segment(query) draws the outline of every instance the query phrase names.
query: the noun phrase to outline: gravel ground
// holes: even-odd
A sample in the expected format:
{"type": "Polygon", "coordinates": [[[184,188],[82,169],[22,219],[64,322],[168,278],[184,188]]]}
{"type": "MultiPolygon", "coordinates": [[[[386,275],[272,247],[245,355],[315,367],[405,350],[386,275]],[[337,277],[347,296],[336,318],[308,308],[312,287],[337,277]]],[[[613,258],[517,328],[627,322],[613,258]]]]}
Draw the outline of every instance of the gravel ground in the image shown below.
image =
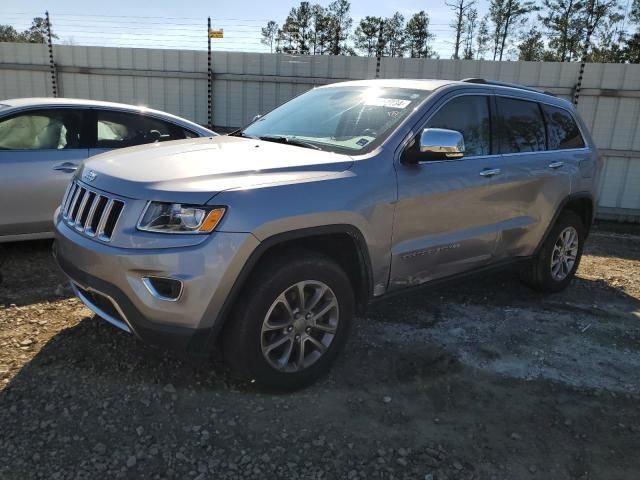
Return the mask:
{"type": "Polygon", "coordinates": [[[50,241],[0,246],[4,282],[0,287],[0,479],[190,478],[205,479],[323,478],[472,479],[639,479],[640,470],[640,231],[599,227],[590,238],[576,281],[562,294],[541,296],[520,285],[510,272],[427,290],[419,291],[374,304],[366,316],[358,319],[352,338],[331,374],[313,387],[293,394],[271,395],[231,381],[219,362],[197,363],[143,345],[95,317],[71,295],[50,256],[50,241]]]}

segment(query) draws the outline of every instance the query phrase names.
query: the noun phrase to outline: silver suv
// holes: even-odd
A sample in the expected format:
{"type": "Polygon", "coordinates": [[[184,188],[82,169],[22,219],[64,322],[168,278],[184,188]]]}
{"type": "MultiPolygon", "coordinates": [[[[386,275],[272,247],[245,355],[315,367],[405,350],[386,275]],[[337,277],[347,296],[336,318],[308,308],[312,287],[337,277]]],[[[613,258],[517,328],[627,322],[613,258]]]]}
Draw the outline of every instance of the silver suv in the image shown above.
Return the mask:
{"type": "Polygon", "coordinates": [[[149,343],[205,354],[219,343],[234,371],[269,388],[297,388],[312,382],[330,366],[345,343],[354,314],[375,298],[398,290],[517,263],[526,283],[539,290],[554,292],[564,289],[574,276],[594,214],[599,161],[591,136],[569,102],[528,88],[474,79],[462,81],[420,80],[372,80],[340,83],[311,90],[230,135],[141,146],[101,155],[86,161],[71,183],[55,216],[56,238],[54,253],[79,298],[98,316],[149,343]]]}

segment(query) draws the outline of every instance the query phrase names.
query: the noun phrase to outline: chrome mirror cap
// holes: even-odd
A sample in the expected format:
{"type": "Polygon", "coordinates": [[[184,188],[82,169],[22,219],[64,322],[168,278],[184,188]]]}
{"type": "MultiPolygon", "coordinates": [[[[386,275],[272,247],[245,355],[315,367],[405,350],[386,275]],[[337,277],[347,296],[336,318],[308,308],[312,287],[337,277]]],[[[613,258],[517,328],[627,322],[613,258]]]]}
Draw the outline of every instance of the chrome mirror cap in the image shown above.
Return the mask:
{"type": "Polygon", "coordinates": [[[441,157],[445,159],[455,159],[464,157],[465,148],[463,135],[458,131],[436,128],[425,128],[420,137],[420,143],[419,147],[421,153],[426,153],[441,157]]]}

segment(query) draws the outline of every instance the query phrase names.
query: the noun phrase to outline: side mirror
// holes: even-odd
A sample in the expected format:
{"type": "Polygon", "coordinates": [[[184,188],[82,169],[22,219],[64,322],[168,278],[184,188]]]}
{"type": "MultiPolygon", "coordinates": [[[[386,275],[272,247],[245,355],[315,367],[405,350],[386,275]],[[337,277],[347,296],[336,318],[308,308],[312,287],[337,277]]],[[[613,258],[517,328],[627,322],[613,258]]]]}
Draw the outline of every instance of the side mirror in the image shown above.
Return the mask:
{"type": "Polygon", "coordinates": [[[465,148],[463,135],[458,131],[436,128],[425,128],[421,134],[419,142],[419,149],[421,156],[426,160],[451,159],[458,159],[464,157],[465,148]]]}

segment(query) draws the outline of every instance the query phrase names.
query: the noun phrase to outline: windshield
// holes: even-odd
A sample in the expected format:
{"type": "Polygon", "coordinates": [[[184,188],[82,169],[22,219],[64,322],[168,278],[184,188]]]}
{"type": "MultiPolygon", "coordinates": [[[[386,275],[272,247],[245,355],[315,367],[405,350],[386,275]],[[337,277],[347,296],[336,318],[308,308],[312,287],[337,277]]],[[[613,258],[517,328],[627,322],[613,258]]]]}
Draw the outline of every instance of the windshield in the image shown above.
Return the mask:
{"type": "Polygon", "coordinates": [[[274,141],[274,137],[283,142],[301,146],[305,143],[323,150],[349,154],[361,154],[371,150],[383,142],[401,121],[407,117],[419,103],[427,97],[431,91],[394,88],[366,87],[335,87],[314,89],[284,104],[242,130],[239,134],[274,141]]]}

